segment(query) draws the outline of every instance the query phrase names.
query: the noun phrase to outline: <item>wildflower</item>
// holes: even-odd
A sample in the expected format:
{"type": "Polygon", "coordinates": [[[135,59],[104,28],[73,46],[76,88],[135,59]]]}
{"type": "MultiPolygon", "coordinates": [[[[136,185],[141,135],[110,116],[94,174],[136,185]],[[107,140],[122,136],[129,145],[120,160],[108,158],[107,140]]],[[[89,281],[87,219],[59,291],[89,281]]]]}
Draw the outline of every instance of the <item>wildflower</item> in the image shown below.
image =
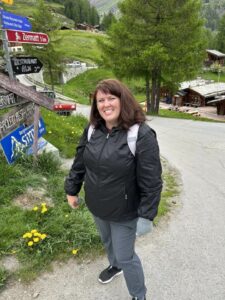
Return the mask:
{"type": "Polygon", "coordinates": [[[27,238],[31,238],[32,237],[32,233],[28,232],[27,234],[27,238]]]}
{"type": "Polygon", "coordinates": [[[27,245],[30,247],[34,244],[33,241],[29,241],[27,245]]]}
{"type": "Polygon", "coordinates": [[[36,237],[40,237],[42,235],[38,232],[35,232],[33,235],[36,237]]]}
{"type": "Polygon", "coordinates": [[[38,206],[34,206],[36,207],[33,207],[33,211],[38,211],[38,206]]]}
{"type": "Polygon", "coordinates": [[[28,234],[29,233],[24,233],[26,234],[23,234],[23,238],[25,239],[29,237],[27,236],[28,234]]]}
{"type": "Polygon", "coordinates": [[[73,249],[72,252],[73,255],[76,255],[78,253],[79,249],[73,249]]]}
{"type": "Polygon", "coordinates": [[[69,215],[67,214],[65,216],[67,219],[69,215]]]}
{"type": "Polygon", "coordinates": [[[33,238],[33,240],[35,243],[39,242],[40,239],[38,237],[34,237],[36,238],[33,238]]]}
{"type": "Polygon", "coordinates": [[[32,230],[31,231],[32,235],[33,234],[37,233],[37,231],[38,230],[34,229],[32,230]]]}
{"type": "Polygon", "coordinates": [[[51,132],[53,131],[48,131],[49,134],[53,133],[51,132]]]}
{"type": "Polygon", "coordinates": [[[40,238],[42,239],[42,240],[46,238],[48,236],[45,234],[41,234],[40,238]]]}
{"type": "Polygon", "coordinates": [[[41,211],[42,215],[43,214],[49,210],[45,207],[43,207],[41,211]]]}
{"type": "Polygon", "coordinates": [[[46,203],[44,201],[42,204],[41,202],[41,206],[46,206],[46,203]]]}

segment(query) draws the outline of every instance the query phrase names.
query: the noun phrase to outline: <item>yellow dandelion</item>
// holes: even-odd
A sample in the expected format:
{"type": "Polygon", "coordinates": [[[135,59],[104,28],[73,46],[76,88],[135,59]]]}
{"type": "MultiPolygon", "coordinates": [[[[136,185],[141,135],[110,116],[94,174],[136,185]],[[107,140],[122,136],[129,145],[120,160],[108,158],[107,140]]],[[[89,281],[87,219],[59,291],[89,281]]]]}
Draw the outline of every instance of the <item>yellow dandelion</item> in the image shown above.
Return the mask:
{"type": "Polygon", "coordinates": [[[33,246],[34,242],[33,241],[29,241],[27,245],[30,247],[33,246]]]}
{"type": "Polygon", "coordinates": [[[42,239],[42,240],[46,238],[48,236],[45,234],[41,234],[40,238],[42,239]]]}
{"type": "Polygon", "coordinates": [[[73,255],[76,255],[78,253],[79,249],[73,249],[72,252],[73,255]]]}
{"type": "Polygon", "coordinates": [[[33,235],[36,237],[40,237],[41,234],[39,232],[35,232],[33,235]]]}
{"type": "Polygon", "coordinates": [[[43,214],[49,210],[45,207],[43,207],[41,211],[42,215],[43,214]]]}
{"type": "Polygon", "coordinates": [[[33,207],[33,211],[38,211],[38,206],[34,206],[36,207],[33,207]]]}
{"type": "Polygon", "coordinates": [[[36,237],[32,239],[34,240],[33,241],[36,243],[40,241],[41,240],[37,237],[36,237]]]}
{"type": "Polygon", "coordinates": [[[27,238],[31,238],[32,237],[32,233],[27,233],[27,238]]]}
{"type": "Polygon", "coordinates": [[[24,239],[28,237],[28,235],[27,237],[28,233],[25,233],[24,235],[23,233],[23,237],[24,239]]]}
{"type": "Polygon", "coordinates": [[[31,231],[32,235],[33,234],[37,233],[37,231],[38,230],[34,229],[32,230],[31,231]]]}
{"type": "Polygon", "coordinates": [[[41,202],[41,206],[46,206],[46,203],[44,201],[42,204],[41,202]]]}

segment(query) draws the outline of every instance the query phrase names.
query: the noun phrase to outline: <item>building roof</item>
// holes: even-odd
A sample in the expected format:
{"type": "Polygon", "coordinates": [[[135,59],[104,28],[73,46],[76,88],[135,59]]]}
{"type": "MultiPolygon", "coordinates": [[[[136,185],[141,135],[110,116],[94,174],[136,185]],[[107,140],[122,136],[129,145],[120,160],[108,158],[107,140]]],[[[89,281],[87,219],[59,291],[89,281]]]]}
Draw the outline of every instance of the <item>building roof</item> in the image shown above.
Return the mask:
{"type": "Polygon", "coordinates": [[[214,103],[225,102],[225,96],[219,96],[218,98],[216,97],[217,98],[208,102],[209,103],[214,103]]]}
{"type": "Polygon", "coordinates": [[[225,93],[225,83],[223,82],[213,82],[215,83],[211,83],[199,86],[193,86],[195,87],[189,86],[189,89],[193,91],[194,91],[199,94],[206,98],[209,97],[219,95],[225,93]]]}
{"type": "Polygon", "coordinates": [[[220,51],[207,49],[207,51],[206,49],[207,53],[209,53],[217,57],[221,58],[225,57],[225,54],[221,52],[220,51]]]}
{"type": "Polygon", "coordinates": [[[215,82],[212,80],[206,80],[199,77],[197,79],[189,81],[185,81],[181,83],[180,84],[180,90],[183,90],[193,87],[205,85],[211,83],[215,82]]]}

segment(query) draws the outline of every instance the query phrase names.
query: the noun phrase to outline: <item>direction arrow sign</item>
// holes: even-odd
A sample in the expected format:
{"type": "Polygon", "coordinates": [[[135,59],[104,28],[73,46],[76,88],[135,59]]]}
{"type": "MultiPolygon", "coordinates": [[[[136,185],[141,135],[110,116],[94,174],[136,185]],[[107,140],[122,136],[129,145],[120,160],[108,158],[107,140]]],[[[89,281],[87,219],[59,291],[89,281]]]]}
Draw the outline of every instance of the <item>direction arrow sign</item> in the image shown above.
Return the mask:
{"type": "Polygon", "coordinates": [[[44,33],[30,32],[26,32],[14,30],[8,30],[6,31],[7,33],[8,41],[11,42],[23,43],[38,44],[48,44],[49,40],[48,35],[44,33]]]}
{"type": "Polygon", "coordinates": [[[12,67],[14,74],[18,75],[21,74],[38,73],[41,69],[43,65],[40,60],[36,57],[12,57],[11,59],[12,67]]]}
{"type": "Polygon", "coordinates": [[[7,4],[12,5],[13,4],[13,0],[0,0],[1,1],[7,4]]]}
{"type": "Polygon", "coordinates": [[[1,10],[0,12],[2,15],[2,28],[5,29],[10,29],[26,31],[30,31],[31,29],[31,25],[29,21],[26,17],[19,16],[12,13],[1,10]]]}

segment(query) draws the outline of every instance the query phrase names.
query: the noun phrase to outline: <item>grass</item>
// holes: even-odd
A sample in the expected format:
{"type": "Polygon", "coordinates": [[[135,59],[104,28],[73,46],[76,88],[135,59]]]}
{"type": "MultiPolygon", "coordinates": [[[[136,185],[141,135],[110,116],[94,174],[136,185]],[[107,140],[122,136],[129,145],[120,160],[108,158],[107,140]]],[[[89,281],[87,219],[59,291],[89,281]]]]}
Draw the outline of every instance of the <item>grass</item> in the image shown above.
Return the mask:
{"type": "Polygon", "coordinates": [[[94,63],[99,63],[101,59],[101,52],[97,45],[97,40],[100,39],[104,39],[104,35],[103,34],[93,33],[83,31],[73,30],[60,30],[62,31],[58,31],[59,37],[60,38],[61,38],[63,42],[61,44],[58,49],[61,53],[63,53],[66,58],[77,60],[93,64],[94,63]]]}
{"type": "Polygon", "coordinates": [[[60,116],[53,112],[51,112],[45,109],[42,109],[42,116],[46,125],[47,131],[45,138],[51,143],[59,149],[61,157],[68,158],[74,157],[75,151],[75,145],[77,144],[85,126],[87,125],[87,119],[82,115],[74,117],[72,116],[68,117],[60,116]]]}
{"type": "Polygon", "coordinates": [[[203,117],[199,117],[189,114],[181,112],[166,110],[168,109],[161,109],[160,108],[158,117],[172,118],[181,119],[185,119],[197,121],[212,122],[221,122],[223,121],[218,121],[203,117]]]}

